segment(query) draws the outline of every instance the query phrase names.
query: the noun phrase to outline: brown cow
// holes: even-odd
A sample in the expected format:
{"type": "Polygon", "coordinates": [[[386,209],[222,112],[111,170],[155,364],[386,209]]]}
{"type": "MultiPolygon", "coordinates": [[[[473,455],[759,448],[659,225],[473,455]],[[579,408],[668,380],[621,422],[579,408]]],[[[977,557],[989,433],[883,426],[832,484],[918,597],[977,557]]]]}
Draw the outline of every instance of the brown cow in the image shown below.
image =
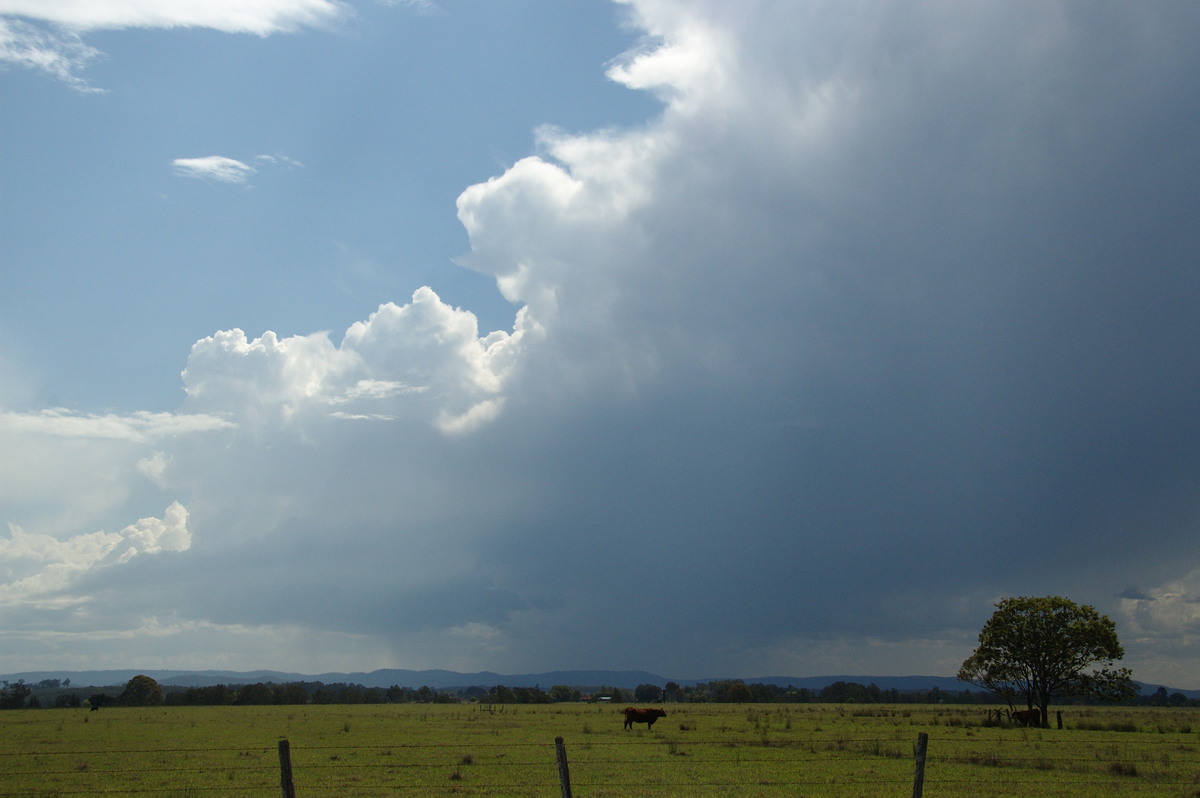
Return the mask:
{"type": "Polygon", "coordinates": [[[1012,714],[1013,720],[1024,726],[1034,726],[1036,727],[1041,725],[1041,714],[1039,708],[1031,708],[1031,709],[1015,711],[1012,714]]]}
{"type": "Polygon", "coordinates": [[[644,709],[629,707],[624,710],[624,728],[627,730],[632,729],[633,723],[646,723],[649,730],[657,719],[661,717],[666,717],[665,711],[661,709],[644,709]]]}

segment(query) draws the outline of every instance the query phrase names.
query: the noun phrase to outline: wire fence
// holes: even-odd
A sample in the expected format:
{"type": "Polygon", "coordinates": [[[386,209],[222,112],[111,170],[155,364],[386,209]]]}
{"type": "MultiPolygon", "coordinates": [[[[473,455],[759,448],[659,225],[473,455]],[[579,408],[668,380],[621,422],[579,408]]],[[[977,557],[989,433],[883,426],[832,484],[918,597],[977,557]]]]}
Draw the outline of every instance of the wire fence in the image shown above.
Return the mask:
{"type": "MultiPolygon", "coordinates": [[[[570,770],[570,788],[575,796],[769,795],[882,796],[914,794],[916,739],[905,730],[876,736],[826,735],[732,743],[727,738],[641,733],[619,740],[577,737],[563,744],[570,770]]],[[[922,782],[925,796],[1042,795],[1194,796],[1200,794],[1200,743],[1195,735],[1127,739],[1111,734],[1061,736],[1014,734],[1004,737],[931,738],[922,782]]],[[[18,754],[0,753],[0,798],[65,798],[69,796],[282,796],[289,798],[280,747],[100,747],[82,750],[59,750],[50,745],[18,754]]],[[[488,796],[554,796],[564,791],[553,743],[472,742],[468,744],[315,745],[291,747],[288,771],[294,776],[293,795],[303,798],[318,796],[453,794],[488,796]]]]}

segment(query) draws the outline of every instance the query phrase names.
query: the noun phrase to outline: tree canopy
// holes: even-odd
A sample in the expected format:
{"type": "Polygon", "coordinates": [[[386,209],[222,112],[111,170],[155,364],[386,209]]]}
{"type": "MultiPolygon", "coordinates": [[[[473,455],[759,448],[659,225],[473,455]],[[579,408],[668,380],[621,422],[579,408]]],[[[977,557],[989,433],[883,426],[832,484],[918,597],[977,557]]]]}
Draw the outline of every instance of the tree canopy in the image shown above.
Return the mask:
{"type": "Polygon", "coordinates": [[[653,684],[646,683],[638,685],[634,692],[634,697],[637,702],[653,702],[661,700],[664,693],[663,689],[653,684]]]}
{"type": "Polygon", "coordinates": [[[143,675],[138,675],[129,680],[123,692],[118,696],[117,703],[123,706],[157,706],[164,704],[164,694],[160,686],[153,678],[143,675]]]}
{"type": "Polygon", "coordinates": [[[0,683],[0,709],[19,709],[25,707],[28,698],[33,690],[21,680],[11,684],[6,680],[0,683]]]}
{"type": "Polygon", "coordinates": [[[1137,693],[1128,668],[1116,668],[1113,663],[1124,655],[1113,621],[1088,605],[1081,605],[1060,596],[1005,598],[996,605],[997,609],[980,632],[979,645],[961,667],[958,678],[997,693],[1011,704],[1015,696],[1023,696],[1028,708],[1040,710],[1040,722],[1045,725],[1051,697],[1090,696],[1117,700],[1131,697],[1137,693]]]}

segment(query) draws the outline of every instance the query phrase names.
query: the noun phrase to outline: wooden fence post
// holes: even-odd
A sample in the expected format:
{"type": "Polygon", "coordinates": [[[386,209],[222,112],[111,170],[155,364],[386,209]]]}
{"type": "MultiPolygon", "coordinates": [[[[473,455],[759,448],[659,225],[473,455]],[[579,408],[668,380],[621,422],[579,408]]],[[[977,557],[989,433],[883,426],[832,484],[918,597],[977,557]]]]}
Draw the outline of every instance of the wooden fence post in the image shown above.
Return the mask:
{"type": "Polygon", "coordinates": [[[295,790],[293,781],[290,757],[290,747],[288,739],[280,739],[278,745],[282,798],[296,798],[295,790]]]}
{"type": "Polygon", "coordinates": [[[922,798],[924,776],[928,739],[928,733],[919,733],[916,746],[915,763],[915,769],[913,787],[913,798],[922,798]]]}
{"type": "Polygon", "coordinates": [[[562,798],[572,798],[568,765],[563,737],[555,737],[557,763],[559,772],[562,798]]]}

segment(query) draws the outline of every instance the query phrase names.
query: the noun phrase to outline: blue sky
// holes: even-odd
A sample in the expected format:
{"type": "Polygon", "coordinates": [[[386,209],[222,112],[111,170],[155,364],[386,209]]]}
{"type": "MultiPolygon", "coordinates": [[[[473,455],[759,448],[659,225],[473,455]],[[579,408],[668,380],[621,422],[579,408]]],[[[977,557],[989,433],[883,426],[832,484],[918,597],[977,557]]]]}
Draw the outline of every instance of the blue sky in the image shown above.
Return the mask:
{"type": "Polygon", "coordinates": [[[639,0],[552,3],[269,0],[258,4],[0,0],[0,644],[0,671],[120,667],[351,670],[393,667],[510,671],[632,667],[680,676],[955,673],[1000,597],[1062,593],[1114,617],[1136,678],[1194,689],[1200,624],[1200,361],[1200,213],[1200,101],[1195,86],[1200,13],[1194,3],[796,3],[639,0]]]}
{"type": "Polygon", "coordinates": [[[6,258],[21,281],[6,293],[2,323],[8,347],[38,373],[41,402],[84,408],[177,409],[182,392],[178,377],[180,349],[219,328],[273,329],[284,335],[344,327],[383,299],[405,299],[417,286],[437,284],[447,302],[467,306],[492,325],[510,326],[512,312],[489,281],[451,263],[469,247],[453,206],[460,191],[530,153],[533,127],[547,119],[572,130],[643,122],[656,104],[605,79],[603,66],[630,45],[636,34],[619,29],[620,10],[608,4],[481,3],[425,9],[371,2],[337,8],[324,28],[262,37],[201,28],[100,30],[83,38],[102,53],[77,75],[95,94],[48,82],[43,72],[10,68],[3,75],[8,124],[4,125],[6,258]],[[181,179],[172,162],[216,155],[250,166],[237,183],[181,179]],[[62,314],[94,323],[87,336],[53,319],[62,314]],[[68,353],[74,362],[64,369],[39,367],[68,353]]]}

